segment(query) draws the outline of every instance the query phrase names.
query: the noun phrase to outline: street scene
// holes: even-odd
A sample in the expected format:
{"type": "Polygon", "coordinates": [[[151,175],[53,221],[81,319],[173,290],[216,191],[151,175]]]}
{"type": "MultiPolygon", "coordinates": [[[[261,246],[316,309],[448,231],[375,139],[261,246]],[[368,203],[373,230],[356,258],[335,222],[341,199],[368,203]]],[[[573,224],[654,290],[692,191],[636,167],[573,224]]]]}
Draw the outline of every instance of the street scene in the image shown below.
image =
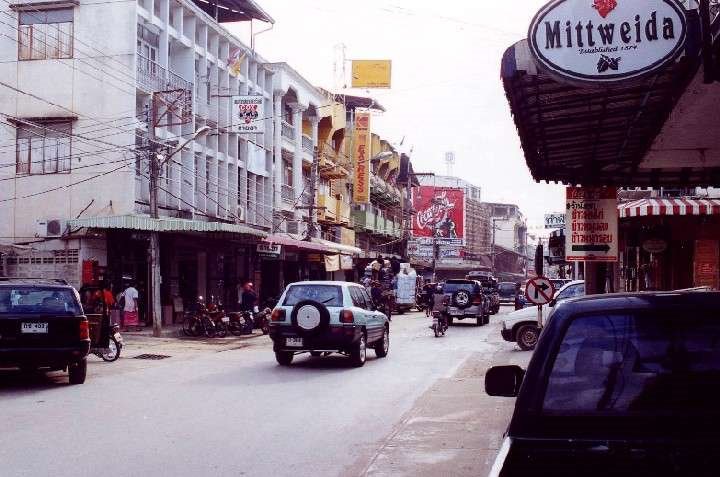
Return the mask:
{"type": "Polygon", "coordinates": [[[0,438],[0,476],[236,476],[702,476],[717,476],[713,459],[720,447],[720,320],[720,98],[720,0],[531,0],[511,3],[414,0],[367,0],[356,4],[310,0],[149,0],[0,2],[0,407],[5,426],[0,438]]]}

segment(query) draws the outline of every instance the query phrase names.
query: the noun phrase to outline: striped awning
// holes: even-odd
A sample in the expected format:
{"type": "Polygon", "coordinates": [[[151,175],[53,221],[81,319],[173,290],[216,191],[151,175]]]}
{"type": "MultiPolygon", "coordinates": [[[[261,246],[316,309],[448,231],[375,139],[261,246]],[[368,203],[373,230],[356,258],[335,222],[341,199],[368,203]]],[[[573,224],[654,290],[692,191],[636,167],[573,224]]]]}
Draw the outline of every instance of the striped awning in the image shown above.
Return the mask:
{"type": "Polygon", "coordinates": [[[682,197],[678,198],[646,198],[625,203],[618,206],[620,218],[642,217],[649,216],[691,216],[714,215],[720,215],[720,199],[702,199],[682,197]]]}

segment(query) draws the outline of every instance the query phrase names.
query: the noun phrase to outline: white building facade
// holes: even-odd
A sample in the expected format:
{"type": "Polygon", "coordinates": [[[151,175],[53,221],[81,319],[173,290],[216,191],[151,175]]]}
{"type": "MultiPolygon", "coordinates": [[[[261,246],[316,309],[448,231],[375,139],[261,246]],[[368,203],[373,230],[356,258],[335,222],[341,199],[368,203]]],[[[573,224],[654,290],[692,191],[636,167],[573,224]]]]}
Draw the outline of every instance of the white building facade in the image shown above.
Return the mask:
{"type": "Polygon", "coordinates": [[[143,249],[149,231],[167,232],[161,246],[180,255],[165,254],[166,296],[218,293],[229,298],[228,276],[252,278],[248,241],[259,241],[273,230],[273,72],[262,59],[216,21],[271,20],[253,1],[237,0],[216,7],[187,0],[140,0],[136,2],[91,2],[67,0],[1,6],[0,79],[0,235],[3,242],[31,244],[30,256],[6,257],[6,274],[57,276],[78,285],[85,279],[80,264],[87,259],[100,269],[113,268],[113,253],[121,268],[112,279],[116,282],[127,276],[139,282],[145,281],[143,249]],[[233,132],[232,96],[236,95],[252,95],[262,98],[265,113],[260,134],[243,135],[233,132]],[[157,185],[161,220],[149,220],[149,126],[152,121],[159,148],[168,148],[157,185]],[[212,248],[212,240],[235,238],[243,247],[225,245],[222,252],[212,248]],[[207,126],[210,132],[176,150],[197,131],[207,126]],[[192,290],[180,290],[188,281],[193,283],[192,290]],[[137,263],[127,268],[132,255],[137,263]]]}

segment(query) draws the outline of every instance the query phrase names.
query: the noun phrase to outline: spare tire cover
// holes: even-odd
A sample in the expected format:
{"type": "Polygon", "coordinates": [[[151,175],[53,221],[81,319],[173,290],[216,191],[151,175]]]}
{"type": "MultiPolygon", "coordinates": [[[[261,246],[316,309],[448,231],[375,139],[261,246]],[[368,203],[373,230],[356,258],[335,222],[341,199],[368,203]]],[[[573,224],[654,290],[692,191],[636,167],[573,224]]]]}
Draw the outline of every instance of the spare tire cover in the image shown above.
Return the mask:
{"type": "Polygon", "coordinates": [[[291,316],[292,323],[302,334],[313,333],[323,329],[329,325],[329,312],[326,306],[317,302],[309,300],[305,300],[296,304],[292,311],[291,316]]]}
{"type": "Polygon", "coordinates": [[[460,290],[455,292],[453,296],[453,303],[458,307],[462,309],[467,308],[471,306],[471,297],[469,292],[464,290],[460,290]]]}

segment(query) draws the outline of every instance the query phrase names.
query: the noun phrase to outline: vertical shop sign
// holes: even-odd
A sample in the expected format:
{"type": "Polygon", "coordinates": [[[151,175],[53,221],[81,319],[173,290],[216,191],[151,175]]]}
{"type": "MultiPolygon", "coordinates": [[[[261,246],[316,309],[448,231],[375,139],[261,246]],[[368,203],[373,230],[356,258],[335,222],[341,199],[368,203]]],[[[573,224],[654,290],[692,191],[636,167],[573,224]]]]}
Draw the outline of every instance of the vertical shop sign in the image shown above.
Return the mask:
{"type": "Polygon", "coordinates": [[[568,187],[566,205],[566,261],[606,262],[618,262],[618,223],[617,192],[616,188],[588,188],[568,187]]]}
{"type": "Polygon", "coordinates": [[[716,290],[720,288],[720,276],[719,272],[720,258],[720,243],[716,240],[696,240],[695,245],[694,270],[694,283],[696,287],[707,286],[716,290]]]}
{"type": "Polygon", "coordinates": [[[370,131],[370,112],[356,112],[355,116],[353,134],[353,160],[354,178],[353,199],[355,204],[368,204],[370,201],[370,147],[371,140],[370,131]]]}

